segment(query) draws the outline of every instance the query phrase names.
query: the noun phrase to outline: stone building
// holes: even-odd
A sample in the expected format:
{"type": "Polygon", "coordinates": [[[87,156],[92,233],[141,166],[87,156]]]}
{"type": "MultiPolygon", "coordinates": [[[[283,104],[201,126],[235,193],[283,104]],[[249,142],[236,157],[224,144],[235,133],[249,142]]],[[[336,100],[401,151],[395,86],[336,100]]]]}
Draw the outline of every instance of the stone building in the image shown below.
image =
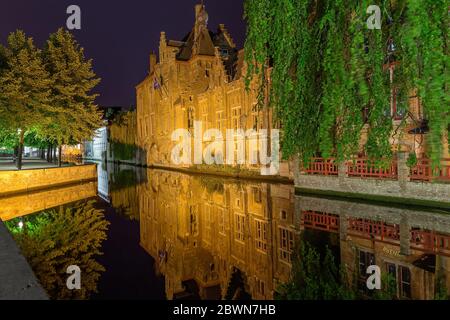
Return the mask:
{"type": "MultiPolygon", "coordinates": [[[[251,84],[249,90],[246,90],[245,79],[244,51],[238,49],[227,29],[221,24],[215,32],[208,30],[208,15],[203,5],[195,5],[195,25],[182,41],[168,40],[164,32],[161,32],[159,51],[159,63],[155,54],[151,53],[149,75],[136,87],[137,101],[137,130],[139,147],[146,151],[141,161],[149,165],[172,166],[171,151],[176,144],[170,137],[176,129],[187,129],[193,135],[195,121],[202,121],[201,135],[209,129],[218,129],[225,138],[227,129],[242,129],[246,131],[253,128],[260,135],[263,128],[272,132],[272,114],[269,109],[257,107],[258,85],[255,79],[251,84]]],[[[281,163],[280,174],[289,176],[289,163],[281,163]]],[[[245,169],[260,170],[260,165],[251,165],[246,162],[245,169]]],[[[250,157],[248,148],[246,148],[246,160],[250,157]]],[[[225,159],[227,150],[223,150],[222,155],[225,159]]],[[[208,145],[203,141],[203,147],[208,145]]]]}
{"type": "Polygon", "coordinates": [[[138,186],[141,230],[141,245],[156,261],[157,272],[164,275],[166,283],[166,294],[169,299],[182,298],[189,294],[205,299],[227,299],[252,297],[254,299],[273,299],[278,284],[289,281],[294,237],[296,233],[294,226],[294,191],[292,186],[272,185],[265,183],[250,183],[234,184],[211,178],[204,179],[180,173],[152,170],[148,170],[148,181],[138,186]]]}

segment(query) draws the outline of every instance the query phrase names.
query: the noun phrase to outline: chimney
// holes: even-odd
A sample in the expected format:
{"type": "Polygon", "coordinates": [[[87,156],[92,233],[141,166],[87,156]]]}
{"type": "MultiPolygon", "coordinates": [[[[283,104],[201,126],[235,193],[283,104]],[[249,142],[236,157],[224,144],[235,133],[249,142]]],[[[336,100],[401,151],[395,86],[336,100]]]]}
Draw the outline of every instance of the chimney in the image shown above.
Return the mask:
{"type": "Polygon", "coordinates": [[[150,64],[149,65],[149,71],[151,75],[154,72],[157,61],[157,57],[155,53],[153,52],[151,52],[149,59],[150,64]]]}

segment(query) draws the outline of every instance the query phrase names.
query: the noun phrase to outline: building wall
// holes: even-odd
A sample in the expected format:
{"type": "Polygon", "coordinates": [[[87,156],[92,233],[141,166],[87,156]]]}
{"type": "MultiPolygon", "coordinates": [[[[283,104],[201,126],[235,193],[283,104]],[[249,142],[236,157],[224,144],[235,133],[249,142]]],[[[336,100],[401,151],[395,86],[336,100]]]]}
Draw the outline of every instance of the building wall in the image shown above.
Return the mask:
{"type": "MultiPolygon", "coordinates": [[[[161,165],[168,166],[172,165],[171,152],[176,143],[171,140],[172,132],[177,129],[189,129],[193,135],[193,121],[203,121],[202,135],[208,129],[218,129],[226,138],[226,129],[254,129],[272,129],[272,113],[269,108],[257,108],[257,99],[259,86],[256,80],[252,81],[247,91],[243,75],[246,71],[243,62],[243,51],[238,52],[237,71],[232,77],[226,69],[227,62],[216,47],[213,54],[193,54],[189,61],[179,60],[179,54],[182,49],[178,42],[168,41],[164,32],[161,33],[158,64],[155,55],[151,55],[149,76],[136,87],[137,104],[137,141],[139,146],[146,151],[147,155],[145,161],[147,165],[161,165]]],[[[231,37],[221,24],[221,34],[227,35],[229,49],[237,51],[231,37]]],[[[283,165],[282,175],[289,176],[289,167],[283,165]]],[[[246,169],[260,170],[260,166],[254,166],[247,164],[246,169]]],[[[223,157],[226,158],[226,150],[223,150],[223,157]]],[[[194,29],[198,27],[198,20],[194,29]]]]}
{"type": "MultiPolygon", "coordinates": [[[[166,288],[168,299],[172,298],[183,291],[183,282],[194,279],[203,293],[209,288],[220,288],[220,295],[215,298],[224,298],[228,291],[233,273],[239,270],[244,277],[245,291],[255,299],[273,299],[275,291],[279,283],[289,281],[291,262],[288,257],[280,261],[279,246],[280,240],[278,235],[281,228],[286,229],[294,235],[294,198],[293,189],[286,186],[276,186],[263,183],[243,183],[242,185],[228,184],[218,180],[205,181],[183,174],[149,170],[149,178],[147,183],[138,186],[138,190],[141,218],[141,245],[156,259],[159,270],[166,278],[166,288]],[[283,209],[287,215],[271,215],[273,204],[278,212],[283,209]],[[168,257],[162,259],[161,255],[168,257]]],[[[292,255],[293,246],[287,254],[292,255]]]]}
{"type": "Polygon", "coordinates": [[[63,184],[92,180],[97,178],[97,169],[96,165],[84,165],[79,166],[44,169],[39,169],[16,171],[0,171],[0,184],[2,188],[0,191],[0,195],[17,192],[37,190],[63,184]]]}

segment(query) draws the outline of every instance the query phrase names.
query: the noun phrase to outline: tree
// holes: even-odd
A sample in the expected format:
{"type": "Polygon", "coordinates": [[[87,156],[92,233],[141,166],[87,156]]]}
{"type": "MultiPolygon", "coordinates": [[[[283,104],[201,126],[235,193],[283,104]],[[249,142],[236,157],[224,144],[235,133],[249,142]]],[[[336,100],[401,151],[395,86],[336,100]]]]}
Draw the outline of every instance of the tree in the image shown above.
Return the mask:
{"type": "Polygon", "coordinates": [[[91,293],[96,291],[98,279],[105,269],[94,259],[100,255],[102,242],[107,238],[106,233],[109,224],[106,220],[103,211],[95,208],[93,200],[88,202],[80,202],[72,207],[61,207],[57,210],[51,210],[32,216],[15,219],[6,223],[8,227],[39,280],[52,299],[87,299],[91,293]],[[72,265],[78,265],[82,271],[82,290],[70,290],[66,288],[67,268],[72,265]],[[22,229],[17,226],[20,220],[24,221],[22,229]]]}
{"type": "Polygon", "coordinates": [[[91,92],[97,86],[100,81],[96,76],[92,69],[92,60],[86,60],[84,53],[84,49],[80,47],[71,33],[60,28],[56,33],[52,34],[47,42],[43,52],[43,57],[47,71],[50,75],[53,85],[51,89],[51,104],[54,109],[47,116],[47,120],[40,129],[44,135],[57,142],[59,146],[59,165],[61,165],[61,145],[79,142],[85,139],[89,139],[93,137],[95,130],[102,126],[102,114],[95,103],[96,95],[91,92]]]}
{"type": "Polygon", "coordinates": [[[35,47],[31,38],[27,38],[23,31],[17,31],[10,34],[8,38],[8,46],[2,49],[6,58],[6,63],[3,70],[0,75],[0,88],[2,88],[0,96],[0,111],[1,121],[10,131],[17,132],[18,136],[18,151],[17,166],[20,171],[22,168],[22,157],[25,133],[38,123],[44,120],[44,114],[50,110],[49,104],[49,98],[51,81],[42,61],[40,50],[35,47]]]}

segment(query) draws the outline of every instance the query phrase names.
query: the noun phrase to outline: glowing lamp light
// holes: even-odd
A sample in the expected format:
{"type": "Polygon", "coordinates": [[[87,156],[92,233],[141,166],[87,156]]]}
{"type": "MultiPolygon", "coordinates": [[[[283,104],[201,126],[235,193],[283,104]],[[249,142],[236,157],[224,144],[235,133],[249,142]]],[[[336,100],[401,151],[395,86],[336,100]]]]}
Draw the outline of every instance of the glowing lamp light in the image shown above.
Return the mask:
{"type": "Polygon", "coordinates": [[[21,229],[23,229],[24,224],[23,223],[21,220],[18,224],[18,227],[21,229]]]}

